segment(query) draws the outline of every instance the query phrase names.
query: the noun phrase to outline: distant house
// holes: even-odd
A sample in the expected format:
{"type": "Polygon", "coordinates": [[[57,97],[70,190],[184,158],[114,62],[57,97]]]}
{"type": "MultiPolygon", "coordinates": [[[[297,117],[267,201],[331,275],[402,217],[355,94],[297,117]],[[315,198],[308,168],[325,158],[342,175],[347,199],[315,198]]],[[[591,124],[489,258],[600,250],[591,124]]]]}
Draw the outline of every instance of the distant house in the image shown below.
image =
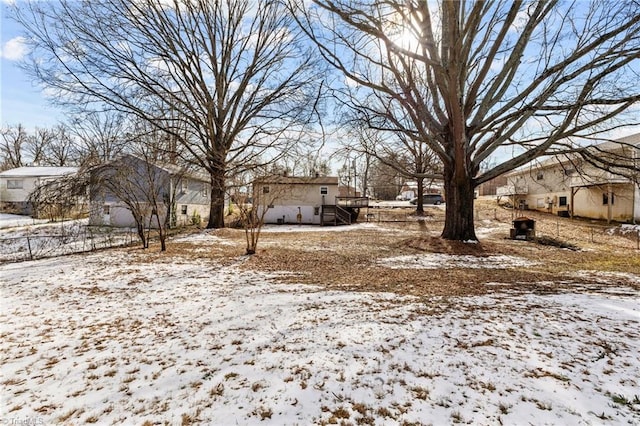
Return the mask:
{"type": "Polygon", "coordinates": [[[176,165],[152,163],[134,155],[128,154],[96,169],[91,173],[103,175],[91,178],[92,184],[90,192],[90,224],[123,227],[132,227],[136,226],[131,207],[141,210],[145,222],[153,227],[152,216],[157,215],[162,219],[167,218],[169,227],[200,223],[208,220],[210,208],[210,187],[208,175],[189,171],[176,165]],[[158,207],[157,211],[151,202],[155,198],[158,207]]]}
{"type": "Polygon", "coordinates": [[[476,192],[478,196],[492,196],[497,194],[497,188],[507,185],[507,176],[502,175],[481,184],[476,188],[476,192]]]}
{"type": "MultiPolygon", "coordinates": [[[[639,182],[599,169],[576,158],[558,158],[554,157],[540,162],[530,164],[524,167],[505,174],[507,184],[497,189],[497,196],[511,196],[517,208],[542,211],[563,216],[573,216],[623,222],[640,221],[640,191],[639,182]]],[[[617,141],[625,143],[624,147],[617,143],[608,142],[596,146],[604,152],[617,152],[624,155],[631,162],[638,160],[640,153],[640,133],[617,141]],[[628,150],[623,153],[618,150],[628,150]]]]}
{"type": "Polygon", "coordinates": [[[68,175],[76,174],[78,171],[78,167],[21,167],[4,171],[0,173],[0,211],[10,213],[26,214],[29,215],[34,213],[32,207],[29,202],[29,197],[34,190],[43,184],[56,180],[68,175]]]}
{"type": "Polygon", "coordinates": [[[355,187],[346,185],[339,185],[338,190],[338,196],[341,197],[359,197],[361,196],[361,192],[356,189],[355,187]]]}
{"type": "Polygon", "coordinates": [[[410,200],[417,197],[417,186],[418,188],[417,182],[413,181],[407,181],[402,185],[399,196],[396,198],[399,200],[410,200]]]}
{"type": "Polygon", "coordinates": [[[349,224],[356,220],[360,207],[366,206],[368,201],[366,197],[347,196],[341,197],[339,192],[338,177],[325,176],[303,177],[274,175],[257,179],[253,183],[253,201],[258,214],[263,216],[264,223],[280,224],[287,223],[327,225],[332,224],[349,224]]]}
{"type": "MultiPolygon", "coordinates": [[[[395,198],[398,200],[405,200],[403,201],[411,200],[417,198],[418,192],[418,183],[415,181],[406,181],[402,186],[399,195],[395,198]]],[[[434,181],[425,181],[423,189],[423,194],[443,194],[443,185],[434,181]]]]}

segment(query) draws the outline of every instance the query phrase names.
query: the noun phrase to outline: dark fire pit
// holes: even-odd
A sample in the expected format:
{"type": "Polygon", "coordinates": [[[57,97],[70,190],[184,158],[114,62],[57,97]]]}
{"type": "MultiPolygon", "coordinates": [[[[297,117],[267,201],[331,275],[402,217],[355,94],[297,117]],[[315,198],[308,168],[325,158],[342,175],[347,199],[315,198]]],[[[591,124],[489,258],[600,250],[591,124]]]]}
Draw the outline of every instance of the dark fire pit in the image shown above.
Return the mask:
{"type": "Polygon", "coordinates": [[[517,217],[513,222],[513,227],[510,231],[510,235],[512,239],[518,239],[527,240],[535,238],[535,220],[527,217],[517,217]]]}

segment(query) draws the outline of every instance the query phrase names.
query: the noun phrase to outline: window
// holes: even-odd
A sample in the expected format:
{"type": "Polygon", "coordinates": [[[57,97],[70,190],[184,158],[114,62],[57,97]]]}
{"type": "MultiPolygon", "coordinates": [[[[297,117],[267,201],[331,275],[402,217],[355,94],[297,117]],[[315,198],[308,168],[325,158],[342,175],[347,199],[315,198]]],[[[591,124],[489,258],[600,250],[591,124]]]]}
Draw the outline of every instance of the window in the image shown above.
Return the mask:
{"type": "Polygon", "coordinates": [[[559,206],[567,206],[567,197],[565,196],[560,196],[558,200],[559,200],[559,206]]]}
{"type": "Polygon", "coordinates": [[[103,215],[110,215],[110,206],[108,205],[104,205],[103,208],[103,215]]]}
{"type": "Polygon", "coordinates": [[[270,187],[268,186],[263,186],[263,194],[268,194],[270,191],[270,187]]]}
{"type": "Polygon", "coordinates": [[[320,208],[318,207],[314,207],[314,215],[316,215],[316,216],[320,214],[320,208]]]}
{"type": "MultiPolygon", "coordinates": [[[[603,201],[602,205],[608,205],[609,203],[609,198],[608,193],[603,193],[603,198],[602,196],[603,201]]],[[[613,205],[615,201],[614,195],[612,192],[611,197],[611,199],[610,204],[613,205]]]]}
{"type": "Polygon", "coordinates": [[[320,194],[324,195],[328,194],[328,187],[320,187],[320,194]]]}
{"type": "Polygon", "coordinates": [[[202,184],[200,193],[201,197],[206,198],[207,198],[208,194],[208,191],[207,184],[203,182],[202,184]]]}
{"type": "Polygon", "coordinates": [[[187,215],[187,205],[181,205],[181,214],[183,215],[187,215]]]}
{"type": "Polygon", "coordinates": [[[23,180],[7,180],[7,189],[23,189],[23,180]]]}
{"type": "Polygon", "coordinates": [[[536,180],[542,180],[544,179],[544,175],[543,172],[539,171],[538,171],[536,175],[536,180]]]}
{"type": "Polygon", "coordinates": [[[181,191],[182,193],[186,193],[188,189],[188,181],[186,180],[182,180],[181,183],[181,191]]]}

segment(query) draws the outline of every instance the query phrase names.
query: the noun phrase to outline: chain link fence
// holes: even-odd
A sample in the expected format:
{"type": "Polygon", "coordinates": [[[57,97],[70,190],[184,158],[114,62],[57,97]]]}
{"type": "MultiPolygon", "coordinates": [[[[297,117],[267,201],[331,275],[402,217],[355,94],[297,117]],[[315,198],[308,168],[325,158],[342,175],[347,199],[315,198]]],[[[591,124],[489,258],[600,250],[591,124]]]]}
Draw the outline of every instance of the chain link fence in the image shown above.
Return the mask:
{"type": "Polygon", "coordinates": [[[7,236],[0,235],[0,263],[16,262],[85,252],[108,248],[125,246],[138,243],[138,235],[134,229],[99,226],[90,226],[74,223],[65,226],[27,229],[22,232],[7,236]]]}
{"type": "Polygon", "coordinates": [[[529,210],[523,210],[500,207],[480,207],[475,210],[476,225],[492,221],[505,223],[506,236],[510,235],[507,230],[511,228],[512,222],[515,218],[524,216],[536,220],[535,231],[536,237],[547,237],[573,244],[585,243],[590,244],[604,244],[616,247],[640,250],[640,225],[622,224],[614,223],[608,224],[604,221],[579,218],[570,218],[529,210]]]}

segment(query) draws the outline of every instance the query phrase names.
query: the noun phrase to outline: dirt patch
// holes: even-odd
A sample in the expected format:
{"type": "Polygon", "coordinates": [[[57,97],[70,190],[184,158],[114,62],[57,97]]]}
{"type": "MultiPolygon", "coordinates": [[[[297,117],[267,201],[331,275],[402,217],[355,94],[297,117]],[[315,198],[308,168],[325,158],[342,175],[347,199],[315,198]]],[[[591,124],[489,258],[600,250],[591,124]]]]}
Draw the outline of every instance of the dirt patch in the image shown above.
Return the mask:
{"type": "Polygon", "coordinates": [[[398,246],[432,253],[452,254],[461,255],[486,256],[492,254],[501,253],[499,246],[491,242],[480,242],[476,241],[472,242],[466,242],[445,240],[439,237],[429,236],[421,236],[406,239],[400,242],[398,246]]]}

